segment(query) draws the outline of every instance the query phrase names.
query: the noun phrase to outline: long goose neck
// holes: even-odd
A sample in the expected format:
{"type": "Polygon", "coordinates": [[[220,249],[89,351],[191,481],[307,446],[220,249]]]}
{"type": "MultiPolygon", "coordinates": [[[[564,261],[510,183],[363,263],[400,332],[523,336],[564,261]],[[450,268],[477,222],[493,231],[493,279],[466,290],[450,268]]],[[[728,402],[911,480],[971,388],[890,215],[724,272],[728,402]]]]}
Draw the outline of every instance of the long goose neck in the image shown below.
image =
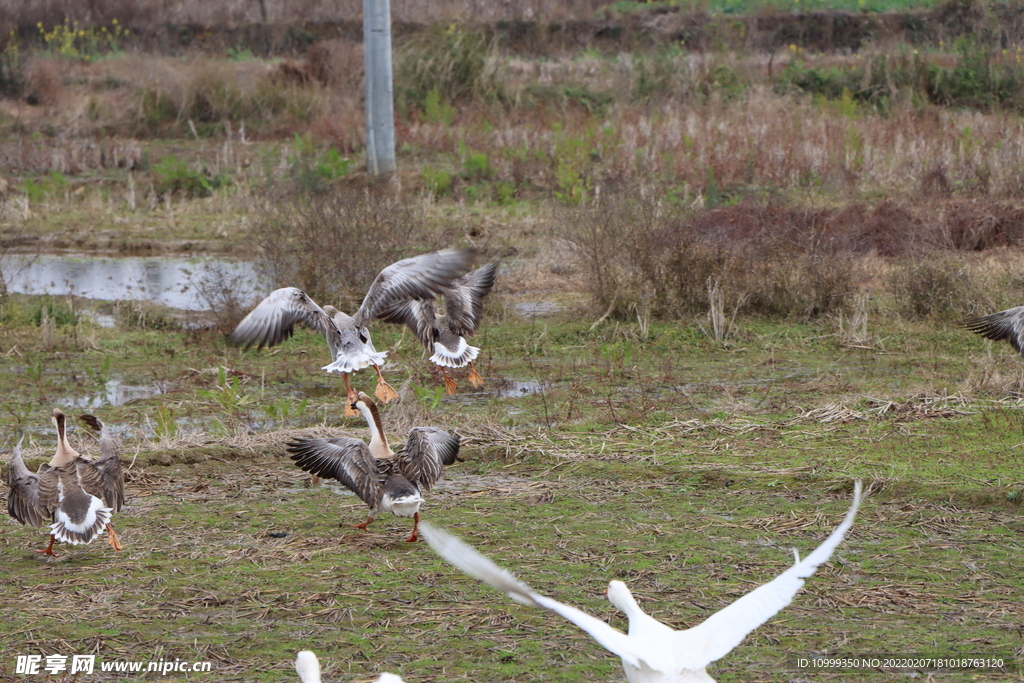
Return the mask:
{"type": "Polygon", "coordinates": [[[58,435],[58,442],[57,449],[55,454],[49,463],[51,467],[60,467],[68,464],[74,461],[80,454],[72,448],[67,440],[66,431],[66,418],[64,414],[58,411],[54,411],[53,420],[56,426],[58,435]]]}
{"type": "Polygon", "coordinates": [[[371,455],[376,458],[388,458],[394,455],[389,446],[383,430],[380,415],[376,405],[371,402],[360,401],[359,406],[360,411],[366,420],[371,433],[369,448],[371,455]]]}

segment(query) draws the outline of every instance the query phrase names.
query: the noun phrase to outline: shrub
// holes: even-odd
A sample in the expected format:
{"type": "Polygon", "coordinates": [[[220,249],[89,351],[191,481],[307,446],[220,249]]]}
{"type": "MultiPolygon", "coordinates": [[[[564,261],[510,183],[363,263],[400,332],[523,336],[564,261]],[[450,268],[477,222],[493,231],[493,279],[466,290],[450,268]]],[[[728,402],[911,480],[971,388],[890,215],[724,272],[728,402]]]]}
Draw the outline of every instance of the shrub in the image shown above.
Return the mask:
{"type": "Polygon", "coordinates": [[[832,213],[757,203],[723,209],[685,209],[663,197],[646,192],[604,193],[600,199],[566,212],[564,234],[586,279],[586,286],[595,308],[625,317],[632,310],[644,310],[661,317],[675,317],[708,309],[708,281],[717,281],[727,307],[738,306],[741,311],[766,315],[812,317],[833,313],[845,306],[847,299],[858,290],[862,278],[855,240],[835,228],[832,213]]]}
{"type": "Polygon", "coordinates": [[[933,318],[952,320],[990,311],[994,304],[989,294],[988,283],[974,274],[964,259],[953,255],[933,257],[897,264],[890,276],[890,282],[899,312],[910,319],[933,318]]]}
{"type": "Polygon", "coordinates": [[[295,193],[290,196],[270,199],[262,205],[252,231],[260,264],[276,286],[297,286],[321,303],[331,303],[346,311],[356,308],[373,279],[382,268],[397,260],[447,246],[451,243],[452,233],[428,230],[419,211],[375,186],[363,187],[351,182],[318,195],[295,193]]]}

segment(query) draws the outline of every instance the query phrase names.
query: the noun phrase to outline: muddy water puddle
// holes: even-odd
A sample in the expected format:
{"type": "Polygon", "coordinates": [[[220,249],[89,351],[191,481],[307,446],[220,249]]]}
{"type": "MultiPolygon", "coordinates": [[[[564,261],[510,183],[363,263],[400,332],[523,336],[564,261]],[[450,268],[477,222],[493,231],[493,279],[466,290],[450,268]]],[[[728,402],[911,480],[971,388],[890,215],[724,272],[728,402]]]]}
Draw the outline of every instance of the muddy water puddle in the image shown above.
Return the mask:
{"type": "Polygon", "coordinates": [[[131,300],[152,302],[183,310],[196,311],[210,309],[210,297],[228,287],[243,301],[263,296],[269,292],[269,285],[251,262],[224,258],[137,257],[103,257],[81,253],[35,255],[15,254],[6,256],[0,266],[9,292],[19,294],[64,296],[71,295],[92,299],[116,301],[131,300]]]}

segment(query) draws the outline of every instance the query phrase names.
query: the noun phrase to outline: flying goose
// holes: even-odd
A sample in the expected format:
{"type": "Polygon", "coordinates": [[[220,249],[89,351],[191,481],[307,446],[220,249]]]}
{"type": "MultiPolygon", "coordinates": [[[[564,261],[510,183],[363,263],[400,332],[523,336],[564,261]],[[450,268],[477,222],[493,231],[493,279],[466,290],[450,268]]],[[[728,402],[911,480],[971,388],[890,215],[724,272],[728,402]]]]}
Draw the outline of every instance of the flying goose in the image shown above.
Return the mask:
{"type": "Polygon", "coordinates": [[[455,394],[457,389],[454,381],[448,376],[445,367],[460,368],[469,365],[470,369],[468,379],[474,387],[482,386],[483,380],[473,365],[480,348],[469,345],[465,338],[474,334],[480,325],[483,307],[482,301],[493,287],[498,266],[498,262],[493,262],[452,281],[450,286],[443,289],[445,314],[437,315],[433,300],[418,300],[410,299],[398,302],[380,315],[381,320],[407,325],[416,335],[427,350],[434,353],[429,359],[440,368],[447,394],[455,394]]]}
{"type": "MultiPolygon", "coordinates": [[[[301,683],[321,683],[320,670],[320,666],[317,656],[311,651],[305,650],[297,653],[295,664],[296,670],[300,678],[301,683]]],[[[396,675],[386,672],[381,674],[375,683],[404,683],[403,679],[396,675]]]]}
{"type": "Polygon", "coordinates": [[[294,287],[278,288],[260,302],[236,327],[228,337],[230,343],[248,348],[255,343],[260,348],[278,344],[291,337],[295,323],[303,322],[324,336],[331,353],[332,362],[322,368],[329,373],[342,373],[347,391],[346,415],[356,415],[347,408],[357,397],[349,382],[349,374],[371,365],[375,368],[379,380],[374,394],[382,401],[387,402],[397,397],[397,392],[384,380],[380,367],[388,353],[374,349],[368,327],[370,322],[390,307],[408,300],[433,299],[465,270],[469,254],[464,250],[453,249],[425,254],[393,263],[382,270],[370,286],[358,310],[351,316],[331,306],[320,307],[303,291],[294,287]]]}
{"type": "Polygon", "coordinates": [[[985,316],[966,319],[958,323],[963,327],[976,333],[988,339],[998,341],[1005,340],[1009,342],[1017,352],[1024,356],[1024,306],[1019,306],[985,316]]]}
{"type": "Polygon", "coordinates": [[[335,478],[363,500],[370,509],[368,518],[362,523],[351,527],[366,530],[382,509],[400,517],[414,517],[414,527],[406,542],[418,541],[419,508],[423,500],[421,492],[427,490],[442,477],[444,467],[453,463],[458,455],[460,441],[458,436],[434,427],[412,427],[405,444],[396,455],[388,445],[377,406],[366,393],[360,392],[351,407],[359,411],[367,421],[371,434],[369,445],[359,439],[340,437],[325,439],[296,439],[287,445],[290,456],[301,469],[317,476],[335,478]]]}
{"type": "Polygon", "coordinates": [[[611,580],[606,593],[608,600],[629,618],[628,635],[589,614],[536,593],[531,588],[454,536],[428,523],[423,524],[423,535],[436,552],[449,562],[468,574],[504,592],[521,604],[549,609],[576,624],[610,652],[621,657],[627,680],[631,683],[715,683],[705,669],[708,665],[726,655],[740,643],[745,636],[789,604],[806,579],[823,563],[828,560],[851,526],[861,501],[861,483],[856,481],[853,502],[843,521],[821,545],[801,561],[794,548],[795,564],[770,582],[753,590],[693,628],[676,631],[643,612],[624,583],[611,580]]]}
{"type": "Polygon", "coordinates": [[[95,460],[81,455],[69,445],[66,434],[66,416],[58,409],[54,409],[52,418],[59,434],[56,453],[48,464],[41,465],[35,475],[29,471],[21,456],[21,439],[13,450],[8,473],[8,514],[22,524],[38,527],[47,519],[52,520],[49,544],[46,549],[34,551],[56,557],[53,547],[55,540],[76,544],[88,544],[106,529],[111,548],[121,552],[122,547],[110,521],[111,515],[121,509],[124,499],[124,481],[117,449],[105,426],[93,416],[85,415],[80,418],[99,432],[101,455],[95,460]]]}

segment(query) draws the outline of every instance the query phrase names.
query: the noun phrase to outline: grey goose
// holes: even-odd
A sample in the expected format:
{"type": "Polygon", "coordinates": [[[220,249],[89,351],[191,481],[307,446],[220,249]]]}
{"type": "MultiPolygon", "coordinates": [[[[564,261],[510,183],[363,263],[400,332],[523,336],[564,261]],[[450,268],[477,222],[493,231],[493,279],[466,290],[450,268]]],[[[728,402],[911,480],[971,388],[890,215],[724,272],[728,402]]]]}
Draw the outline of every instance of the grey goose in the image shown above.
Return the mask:
{"type": "Polygon", "coordinates": [[[414,517],[414,527],[406,542],[414,542],[418,539],[419,509],[423,501],[422,494],[443,476],[444,467],[455,462],[459,449],[459,437],[435,427],[413,427],[409,432],[406,443],[396,454],[389,447],[377,406],[366,393],[360,392],[352,407],[365,417],[371,433],[370,443],[348,437],[295,439],[286,446],[290,456],[301,469],[317,476],[336,479],[358,496],[370,509],[368,519],[352,527],[366,530],[382,509],[400,517],[414,517]]]}

